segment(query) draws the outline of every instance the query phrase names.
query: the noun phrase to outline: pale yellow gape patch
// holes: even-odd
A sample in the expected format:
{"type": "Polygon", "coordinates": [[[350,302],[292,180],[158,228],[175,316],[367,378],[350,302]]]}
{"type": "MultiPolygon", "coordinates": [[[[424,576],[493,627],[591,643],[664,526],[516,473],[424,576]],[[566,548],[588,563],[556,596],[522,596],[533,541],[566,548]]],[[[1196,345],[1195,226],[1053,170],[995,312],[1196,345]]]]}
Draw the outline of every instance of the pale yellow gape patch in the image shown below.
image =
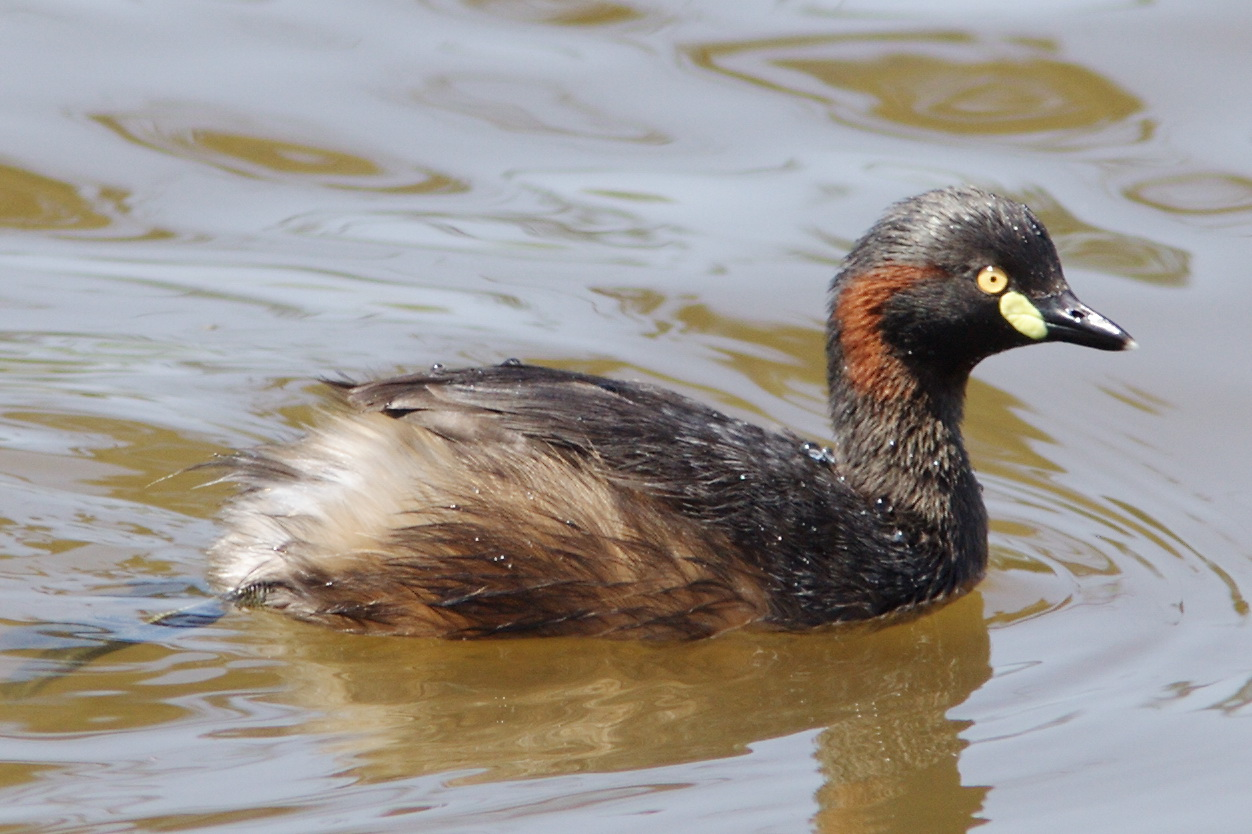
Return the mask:
{"type": "Polygon", "coordinates": [[[1017,331],[1032,339],[1041,340],[1047,335],[1047,326],[1040,312],[1026,296],[1016,291],[1007,290],[1010,282],[1008,274],[1001,267],[989,265],[982,268],[976,277],[976,282],[979,289],[988,295],[999,296],[999,312],[1017,331]]]}
{"type": "Polygon", "coordinates": [[[1040,312],[1025,295],[1014,291],[1009,291],[1000,296],[999,309],[1003,317],[1017,330],[1024,335],[1032,339],[1039,340],[1043,339],[1047,333],[1047,326],[1040,312]]]}

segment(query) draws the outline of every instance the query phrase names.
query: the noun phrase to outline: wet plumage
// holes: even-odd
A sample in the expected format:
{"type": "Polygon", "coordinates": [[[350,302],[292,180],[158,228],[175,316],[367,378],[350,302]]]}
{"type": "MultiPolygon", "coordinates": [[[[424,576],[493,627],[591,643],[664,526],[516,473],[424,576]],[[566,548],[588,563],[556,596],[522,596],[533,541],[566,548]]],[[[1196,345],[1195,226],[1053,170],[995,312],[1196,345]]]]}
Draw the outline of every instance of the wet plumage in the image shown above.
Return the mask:
{"type": "Polygon", "coordinates": [[[1025,206],[972,188],[933,191],[896,205],[856,244],[832,285],[828,349],[833,441],[829,454],[793,435],[765,430],[658,387],[514,363],[406,376],[361,384],[334,383],[341,404],[302,440],[234,454],[223,461],[241,491],[224,509],[225,534],[211,549],[212,579],[232,600],[347,630],[446,637],[581,634],[617,637],[690,638],[756,623],[794,629],[905,612],[965,591],[982,577],[987,557],[987,519],[959,430],[968,371],[986,355],[1037,341],[1068,341],[1108,350],[1134,346],[1128,335],[1071,296],[1047,232],[1025,206]]]}

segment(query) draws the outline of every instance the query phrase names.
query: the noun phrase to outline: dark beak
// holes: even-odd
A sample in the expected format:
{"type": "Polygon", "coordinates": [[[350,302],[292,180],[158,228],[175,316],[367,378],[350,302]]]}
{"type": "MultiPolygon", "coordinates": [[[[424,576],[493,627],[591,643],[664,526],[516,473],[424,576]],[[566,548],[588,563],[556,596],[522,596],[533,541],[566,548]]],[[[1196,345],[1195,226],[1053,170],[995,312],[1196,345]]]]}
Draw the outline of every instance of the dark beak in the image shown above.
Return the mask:
{"type": "Polygon", "coordinates": [[[1071,291],[1066,290],[1055,295],[1034,299],[1035,304],[1047,327],[1045,340],[1067,342],[1104,350],[1127,350],[1137,347],[1137,343],[1125,330],[1078,300],[1071,291]]]}

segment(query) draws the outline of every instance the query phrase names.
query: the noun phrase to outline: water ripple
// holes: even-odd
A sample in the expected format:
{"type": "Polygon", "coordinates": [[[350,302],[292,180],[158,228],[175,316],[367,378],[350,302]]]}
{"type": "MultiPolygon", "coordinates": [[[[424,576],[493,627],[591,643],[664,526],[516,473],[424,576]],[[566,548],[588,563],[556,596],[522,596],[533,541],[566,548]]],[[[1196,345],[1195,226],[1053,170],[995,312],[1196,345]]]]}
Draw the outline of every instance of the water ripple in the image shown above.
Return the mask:
{"type": "Polygon", "coordinates": [[[699,67],[755,85],[825,104],[832,120],[868,131],[918,138],[1029,146],[1059,150],[1135,144],[1151,137],[1154,123],[1142,116],[1143,101],[1085,65],[1059,60],[1055,46],[1045,42],[1016,39],[988,39],[957,31],[925,31],[912,33],[880,33],[708,43],[689,48],[690,59],[699,67]]]}

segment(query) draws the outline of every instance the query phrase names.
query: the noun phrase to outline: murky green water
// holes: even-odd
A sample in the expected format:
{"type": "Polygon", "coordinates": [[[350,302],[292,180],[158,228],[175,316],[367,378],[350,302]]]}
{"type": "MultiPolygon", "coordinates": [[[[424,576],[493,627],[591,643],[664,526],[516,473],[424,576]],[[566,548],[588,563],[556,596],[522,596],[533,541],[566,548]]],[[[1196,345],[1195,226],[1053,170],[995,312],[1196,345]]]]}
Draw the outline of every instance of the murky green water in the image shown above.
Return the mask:
{"type": "Polygon", "coordinates": [[[0,7],[0,678],[0,831],[886,832],[1239,831],[1252,815],[1246,783],[1252,674],[1249,451],[1248,255],[1252,220],[1252,112],[1238,102],[1252,74],[1252,7],[1236,2],[921,3],[508,0],[140,4],[49,1],[0,7]],[[202,558],[224,490],[181,470],[229,448],[293,434],[320,398],[312,377],[520,358],[664,383],[757,420],[823,436],[821,329],[824,286],[846,248],[891,200],[949,182],[973,182],[1030,201],[1055,233],[1079,295],[1135,333],[1142,350],[1122,356],[1048,346],[990,360],[972,389],[967,429],[993,519],[993,571],[978,593],[922,620],[871,634],[731,635],[697,645],[643,646],[560,639],[466,645],[334,634],[263,614],[234,614],[200,630],[144,627],[144,617],[205,598],[202,558]]]}

